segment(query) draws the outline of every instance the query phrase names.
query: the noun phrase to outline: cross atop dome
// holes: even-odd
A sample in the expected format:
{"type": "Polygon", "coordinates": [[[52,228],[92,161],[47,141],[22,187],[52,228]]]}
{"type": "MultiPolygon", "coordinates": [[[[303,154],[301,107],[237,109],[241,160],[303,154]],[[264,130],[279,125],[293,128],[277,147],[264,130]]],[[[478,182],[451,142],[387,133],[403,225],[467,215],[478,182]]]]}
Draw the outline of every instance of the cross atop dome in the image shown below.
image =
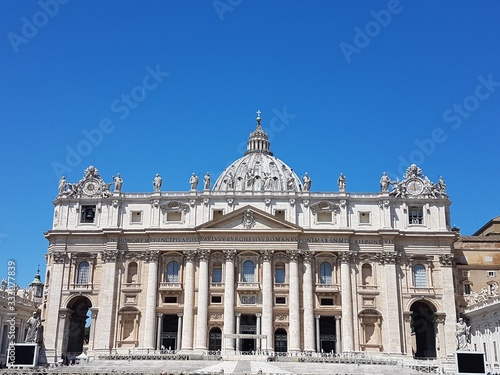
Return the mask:
{"type": "Polygon", "coordinates": [[[261,111],[259,110],[256,111],[257,115],[257,118],[256,119],[259,126],[261,121],[261,117],[260,114],[261,116],[261,111]]]}
{"type": "Polygon", "coordinates": [[[257,116],[256,121],[257,119],[256,129],[250,135],[245,154],[246,155],[250,153],[260,153],[272,155],[272,153],[270,150],[270,143],[268,140],[268,136],[266,132],[262,129],[261,122],[261,110],[256,111],[257,116]]]}

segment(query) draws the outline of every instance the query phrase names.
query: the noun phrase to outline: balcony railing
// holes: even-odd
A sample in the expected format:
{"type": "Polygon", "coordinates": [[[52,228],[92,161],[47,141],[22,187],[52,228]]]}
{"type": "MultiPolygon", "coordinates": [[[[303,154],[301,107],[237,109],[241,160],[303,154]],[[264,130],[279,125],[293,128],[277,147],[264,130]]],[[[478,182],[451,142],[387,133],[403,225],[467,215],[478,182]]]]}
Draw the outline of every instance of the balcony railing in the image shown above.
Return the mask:
{"type": "Polygon", "coordinates": [[[220,282],[216,283],[212,282],[210,285],[211,288],[214,289],[223,289],[224,287],[224,283],[220,282]]]}
{"type": "Polygon", "coordinates": [[[420,287],[408,287],[407,289],[407,293],[414,294],[435,294],[435,288],[431,287],[424,287],[426,288],[420,287]]]}
{"type": "Polygon", "coordinates": [[[182,283],[180,282],[160,282],[160,291],[171,290],[178,290],[178,291],[182,290],[182,283]]]}
{"type": "Polygon", "coordinates": [[[316,286],[316,292],[329,292],[331,293],[340,292],[340,286],[337,284],[325,284],[317,283],[316,286]]]}
{"type": "Polygon", "coordinates": [[[93,285],[90,283],[84,283],[86,284],[80,283],[74,283],[70,284],[70,290],[83,291],[90,291],[93,289],[93,285]]]}
{"type": "Polygon", "coordinates": [[[289,284],[287,283],[274,283],[274,289],[277,290],[287,290],[289,288],[289,284]]]}
{"type": "Polygon", "coordinates": [[[357,290],[358,288],[358,293],[365,294],[369,294],[378,293],[379,291],[379,286],[377,285],[358,285],[357,290]]]}
{"type": "Polygon", "coordinates": [[[139,283],[123,283],[122,286],[122,290],[136,291],[140,291],[141,289],[141,284],[139,283]]]}
{"type": "Polygon", "coordinates": [[[237,286],[238,290],[259,290],[260,288],[259,283],[251,282],[238,282],[237,286]]]}

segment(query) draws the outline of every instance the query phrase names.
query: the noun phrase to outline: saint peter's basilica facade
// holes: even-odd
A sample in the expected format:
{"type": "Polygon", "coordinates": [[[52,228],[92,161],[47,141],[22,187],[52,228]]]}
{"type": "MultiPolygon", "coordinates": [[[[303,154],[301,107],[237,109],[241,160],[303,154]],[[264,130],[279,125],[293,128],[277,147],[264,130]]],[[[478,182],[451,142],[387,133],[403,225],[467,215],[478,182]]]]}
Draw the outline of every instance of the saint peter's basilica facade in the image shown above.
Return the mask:
{"type": "Polygon", "coordinates": [[[452,247],[457,235],[450,228],[449,203],[443,179],[433,184],[416,165],[409,166],[401,181],[393,182],[384,174],[377,192],[363,194],[346,191],[345,177],[340,175],[336,192],[313,192],[309,176],[298,177],[288,165],[274,156],[259,116],[255,131],[250,134],[245,155],[233,163],[212,183],[209,176],[192,176],[185,192],[161,191],[161,175],[155,176],[152,192],[125,193],[120,175],[114,178],[114,183],[105,183],[94,166],[87,168],[82,179],[73,184],[61,179],[55,205],[53,227],[45,234],[48,241],[46,285],[43,306],[44,342],[49,362],[87,350],[87,355],[146,350],[167,350],[193,354],[219,351],[223,354],[243,352],[322,352],[326,353],[365,352],[423,358],[441,358],[454,354],[456,318],[452,266],[452,247]]]}

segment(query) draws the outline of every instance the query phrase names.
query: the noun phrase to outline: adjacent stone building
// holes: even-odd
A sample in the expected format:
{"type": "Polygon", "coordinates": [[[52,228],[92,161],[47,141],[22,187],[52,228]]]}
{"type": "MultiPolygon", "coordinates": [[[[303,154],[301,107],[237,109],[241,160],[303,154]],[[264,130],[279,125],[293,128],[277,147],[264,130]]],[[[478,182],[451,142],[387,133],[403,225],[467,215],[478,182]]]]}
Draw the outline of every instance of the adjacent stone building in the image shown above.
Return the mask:
{"type": "Polygon", "coordinates": [[[211,175],[191,176],[184,192],[164,191],[160,174],[154,176],[152,192],[125,193],[121,176],[114,178],[114,192],[91,165],[78,183],[70,184],[62,177],[55,202],[53,228],[45,234],[49,242],[44,307],[45,345],[49,362],[87,350],[88,354],[162,349],[187,353],[203,353],[220,350],[224,354],[239,352],[317,352],[336,353],[357,351],[422,358],[440,358],[452,355],[455,349],[454,335],[456,319],[453,278],[453,243],[458,235],[450,229],[449,200],[443,178],[433,184],[416,165],[409,166],[401,181],[391,181],[385,172],[380,180],[380,190],[372,193],[353,193],[346,188],[346,176],[340,174],[337,192],[315,192],[309,174],[299,178],[287,164],[273,155],[267,135],[262,129],[259,114],[255,131],[250,134],[246,154],[233,163],[212,184],[211,175]]]}
{"type": "Polygon", "coordinates": [[[470,339],[469,350],[484,352],[487,365],[490,370],[498,372],[500,368],[500,293],[499,288],[500,276],[500,216],[491,220],[471,236],[461,236],[455,244],[456,272],[457,309],[465,319],[470,326],[470,339]]]}

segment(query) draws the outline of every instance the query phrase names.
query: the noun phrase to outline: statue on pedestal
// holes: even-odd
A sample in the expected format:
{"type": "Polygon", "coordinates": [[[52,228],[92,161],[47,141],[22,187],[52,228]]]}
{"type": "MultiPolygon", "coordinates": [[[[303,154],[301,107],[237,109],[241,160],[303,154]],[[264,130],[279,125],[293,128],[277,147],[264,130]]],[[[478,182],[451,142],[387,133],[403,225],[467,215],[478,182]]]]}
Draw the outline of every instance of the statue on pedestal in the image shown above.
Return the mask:
{"type": "Polygon", "coordinates": [[[458,322],[456,326],[456,331],[455,333],[457,341],[457,350],[469,350],[468,345],[468,344],[470,340],[470,327],[464,322],[463,318],[459,318],[458,322]]]}
{"type": "Polygon", "coordinates": [[[192,173],[192,175],[189,180],[190,186],[190,190],[194,191],[195,190],[197,189],[198,184],[199,180],[198,176],[194,173],[192,173]]]}
{"type": "Polygon", "coordinates": [[[39,313],[35,311],[34,313],[33,311],[32,317],[29,318],[27,322],[28,328],[24,342],[28,343],[32,342],[33,343],[38,343],[42,340],[40,340],[41,324],[40,318],[38,314],[39,313]]]}

